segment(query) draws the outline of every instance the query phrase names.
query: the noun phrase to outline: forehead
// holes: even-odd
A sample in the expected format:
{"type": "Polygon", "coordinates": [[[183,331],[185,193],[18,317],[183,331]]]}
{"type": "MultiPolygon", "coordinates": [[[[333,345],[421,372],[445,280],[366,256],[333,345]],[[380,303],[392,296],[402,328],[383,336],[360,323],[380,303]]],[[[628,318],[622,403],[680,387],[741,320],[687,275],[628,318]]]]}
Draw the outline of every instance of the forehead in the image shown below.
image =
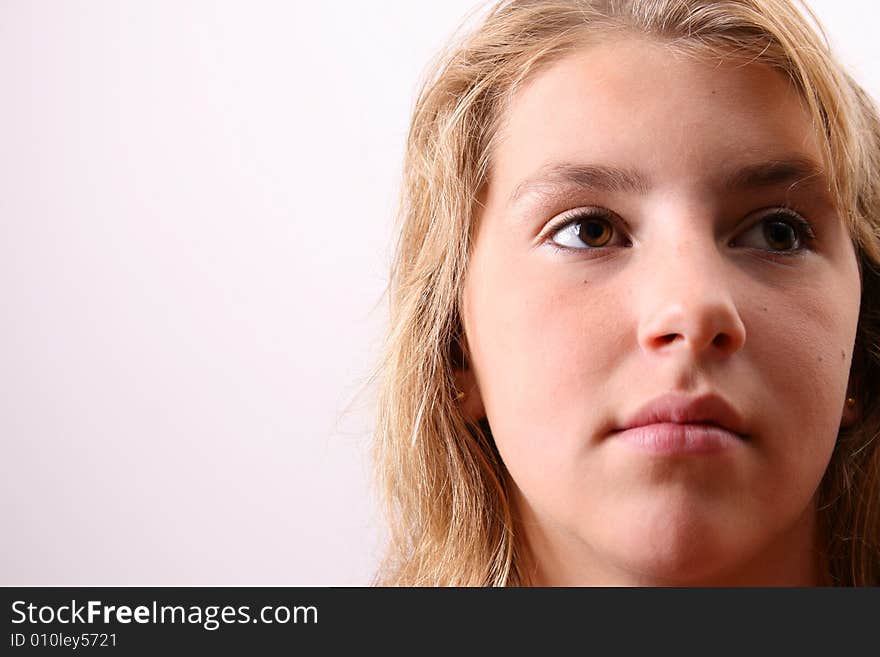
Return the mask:
{"type": "Polygon", "coordinates": [[[592,162],[639,171],[649,186],[682,176],[708,183],[714,178],[729,177],[732,167],[758,161],[793,158],[822,163],[821,152],[811,118],[798,91],[783,74],[763,64],[733,62],[674,53],[668,46],[643,39],[629,39],[586,48],[557,61],[536,74],[513,95],[506,110],[497,142],[490,183],[512,188],[531,172],[562,163],[592,162]]]}

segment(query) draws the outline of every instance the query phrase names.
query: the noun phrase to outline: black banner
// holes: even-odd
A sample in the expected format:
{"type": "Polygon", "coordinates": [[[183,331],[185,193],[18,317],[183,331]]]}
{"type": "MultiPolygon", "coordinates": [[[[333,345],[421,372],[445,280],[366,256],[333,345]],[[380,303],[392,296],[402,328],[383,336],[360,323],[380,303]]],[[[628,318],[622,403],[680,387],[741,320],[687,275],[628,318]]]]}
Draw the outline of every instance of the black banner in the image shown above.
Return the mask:
{"type": "Polygon", "coordinates": [[[536,649],[542,654],[601,649],[619,651],[700,646],[707,650],[766,648],[774,642],[788,653],[797,645],[815,651],[861,645],[860,635],[869,636],[880,614],[880,589],[503,589],[264,588],[125,588],[3,588],[5,627],[3,654],[84,654],[89,655],[188,654],[219,650],[247,654],[281,653],[333,654],[364,650],[411,654],[441,650],[487,651],[494,655],[502,648],[536,649]]]}

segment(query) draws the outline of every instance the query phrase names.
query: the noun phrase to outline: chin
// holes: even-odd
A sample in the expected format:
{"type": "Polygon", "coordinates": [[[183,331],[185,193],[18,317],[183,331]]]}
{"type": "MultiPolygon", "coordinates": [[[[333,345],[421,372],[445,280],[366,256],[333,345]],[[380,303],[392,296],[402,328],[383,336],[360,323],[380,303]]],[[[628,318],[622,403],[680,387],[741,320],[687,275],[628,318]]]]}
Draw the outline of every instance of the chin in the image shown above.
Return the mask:
{"type": "Polygon", "coordinates": [[[696,513],[684,513],[679,509],[670,509],[664,512],[653,507],[640,514],[630,516],[626,524],[612,528],[603,537],[601,550],[625,579],[636,585],[680,586],[731,585],[741,581],[735,575],[753,556],[758,541],[746,534],[727,518],[696,513]]]}

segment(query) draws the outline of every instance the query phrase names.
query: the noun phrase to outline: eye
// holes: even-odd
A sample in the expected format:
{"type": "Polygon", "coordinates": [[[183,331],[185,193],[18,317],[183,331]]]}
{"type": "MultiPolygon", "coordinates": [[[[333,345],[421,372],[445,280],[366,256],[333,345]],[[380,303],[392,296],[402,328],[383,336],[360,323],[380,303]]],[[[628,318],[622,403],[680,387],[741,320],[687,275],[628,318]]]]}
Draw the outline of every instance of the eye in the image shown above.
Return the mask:
{"type": "Polygon", "coordinates": [[[616,225],[611,212],[600,208],[582,208],[565,215],[551,230],[551,242],[558,247],[575,250],[589,250],[613,245],[613,241],[626,243],[616,225]]]}
{"type": "Polygon", "coordinates": [[[796,212],[787,208],[773,208],[765,212],[759,221],[734,241],[731,245],[762,249],[778,253],[796,253],[808,247],[815,239],[815,235],[810,224],[796,212]]]}

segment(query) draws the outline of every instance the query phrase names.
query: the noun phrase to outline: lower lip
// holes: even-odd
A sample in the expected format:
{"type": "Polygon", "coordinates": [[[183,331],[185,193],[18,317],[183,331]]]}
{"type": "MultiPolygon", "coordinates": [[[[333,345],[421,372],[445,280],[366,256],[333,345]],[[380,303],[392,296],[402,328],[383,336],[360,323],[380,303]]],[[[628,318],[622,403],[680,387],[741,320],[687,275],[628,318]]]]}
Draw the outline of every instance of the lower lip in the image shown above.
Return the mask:
{"type": "Polygon", "coordinates": [[[716,454],[730,449],[745,441],[739,435],[714,425],[698,424],[658,423],[631,428],[615,433],[613,437],[647,452],[662,455],[685,455],[716,454]]]}

